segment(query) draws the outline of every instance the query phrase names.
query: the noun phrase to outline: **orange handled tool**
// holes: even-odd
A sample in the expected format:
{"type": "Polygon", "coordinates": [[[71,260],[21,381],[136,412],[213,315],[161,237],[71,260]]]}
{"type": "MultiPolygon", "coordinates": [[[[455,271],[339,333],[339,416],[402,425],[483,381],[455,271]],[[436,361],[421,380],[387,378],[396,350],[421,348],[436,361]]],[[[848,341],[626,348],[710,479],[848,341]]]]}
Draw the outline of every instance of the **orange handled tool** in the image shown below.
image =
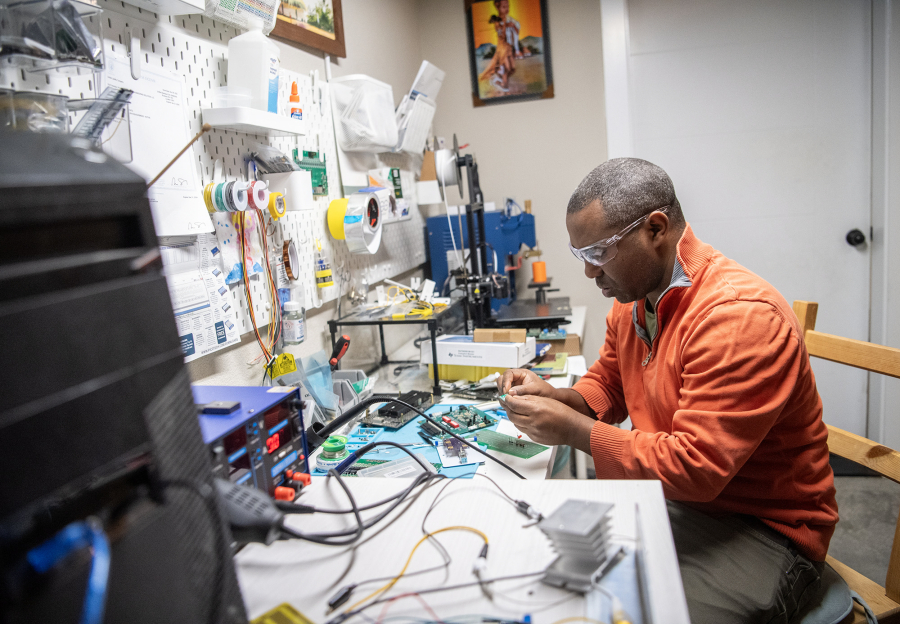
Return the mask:
{"type": "Polygon", "coordinates": [[[329,360],[332,370],[335,370],[339,361],[345,354],[350,344],[350,338],[346,335],[342,335],[336,342],[330,359],[329,360]]]}

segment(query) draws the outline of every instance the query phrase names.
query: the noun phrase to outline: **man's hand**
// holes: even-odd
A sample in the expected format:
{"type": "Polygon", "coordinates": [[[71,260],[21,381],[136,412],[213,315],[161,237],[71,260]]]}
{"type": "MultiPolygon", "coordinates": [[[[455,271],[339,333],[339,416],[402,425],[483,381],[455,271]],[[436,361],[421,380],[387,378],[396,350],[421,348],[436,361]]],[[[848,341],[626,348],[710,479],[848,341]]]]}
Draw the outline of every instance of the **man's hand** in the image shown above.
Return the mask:
{"type": "Polygon", "coordinates": [[[550,398],[530,394],[522,396],[509,395],[501,402],[510,421],[520,430],[536,442],[548,445],[569,445],[590,454],[590,439],[591,431],[596,420],[560,402],[550,398]]]}
{"type": "Polygon", "coordinates": [[[499,394],[509,394],[512,396],[533,395],[554,398],[554,393],[555,389],[548,383],[542,380],[538,375],[531,371],[526,369],[508,369],[497,381],[497,385],[499,394]]]}

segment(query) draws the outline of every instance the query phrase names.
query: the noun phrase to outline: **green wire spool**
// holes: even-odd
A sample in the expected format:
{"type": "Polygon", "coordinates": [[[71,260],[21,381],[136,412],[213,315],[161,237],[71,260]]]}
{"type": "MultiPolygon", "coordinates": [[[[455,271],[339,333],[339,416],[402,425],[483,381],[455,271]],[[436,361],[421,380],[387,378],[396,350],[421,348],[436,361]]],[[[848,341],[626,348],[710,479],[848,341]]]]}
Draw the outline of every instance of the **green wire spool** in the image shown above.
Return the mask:
{"type": "Polygon", "coordinates": [[[347,439],[345,436],[336,436],[330,436],[322,446],[322,454],[329,459],[337,459],[344,458],[350,454],[345,451],[347,439]]]}

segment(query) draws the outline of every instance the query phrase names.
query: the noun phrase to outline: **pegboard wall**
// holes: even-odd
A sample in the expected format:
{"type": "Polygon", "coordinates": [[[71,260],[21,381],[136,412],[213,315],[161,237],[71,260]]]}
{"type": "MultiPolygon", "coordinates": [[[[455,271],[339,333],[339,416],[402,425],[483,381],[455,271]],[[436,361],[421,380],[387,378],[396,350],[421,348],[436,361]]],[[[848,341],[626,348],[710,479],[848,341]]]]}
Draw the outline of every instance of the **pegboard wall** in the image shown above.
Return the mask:
{"type": "MultiPolygon", "coordinates": [[[[342,197],[329,87],[326,81],[282,67],[279,76],[279,107],[287,105],[291,83],[296,81],[308,134],[297,137],[269,137],[213,128],[192,148],[202,185],[213,181],[216,160],[221,162],[225,180],[246,179],[245,159],[256,143],[272,145],[290,156],[293,149],[317,151],[326,158],[329,197],[316,197],[316,209],[292,212],[276,222],[266,215],[270,253],[280,252],[284,239],[294,240],[300,256],[301,274],[293,285],[302,284],[307,308],[318,307],[346,292],[349,284],[340,284],[340,275],[365,276],[370,285],[420,266],[425,260],[424,222],[418,210],[414,184],[405,185],[404,196],[409,200],[411,219],[384,224],[380,250],[375,254],[351,255],[343,241],[334,240],[327,231],[326,214],[330,201],[342,197]],[[331,260],[336,285],[322,290],[315,287],[314,258],[316,238],[331,260]]],[[[227,85],[227,42],[242,31],[202,15],[162,16],[116,0],[96,0],[103,13],[85,19],[102,34],[105,54],[127,55],[126,45],[132,36],[140,39],[142,62],[167,69],[184,77],[190,136],[198,133],[202,125],[201,109],[212,107],[215,88],[227,85]]],[[[60,94],[73,98],[90,98],[99,93],[98,77],[89,71],[66,72],[55,70],[30,73],[5,61],[0,66],[0,87],[60,94]]],[[[268,323],[270,303],[266,281],[258,275],[250,279],[257,323],[261,326],[268,323]]],[[[243,284],[229,286],[242,334],[253,331],[243,284]]],[[[422,159],[388,153],[378,158],[384,165],[417,172],[422,159]]]]}

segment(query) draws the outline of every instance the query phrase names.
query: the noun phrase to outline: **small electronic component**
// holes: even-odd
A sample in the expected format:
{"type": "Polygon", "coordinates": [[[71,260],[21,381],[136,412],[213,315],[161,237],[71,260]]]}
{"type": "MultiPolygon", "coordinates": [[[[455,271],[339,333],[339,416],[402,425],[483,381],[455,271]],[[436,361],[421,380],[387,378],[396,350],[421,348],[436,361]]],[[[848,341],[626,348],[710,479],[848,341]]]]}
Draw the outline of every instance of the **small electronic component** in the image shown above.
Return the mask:
{"type": "Polygon", "coordinates": [[[441,436],[444,432],[438,427],[431,422],[423,419],[419,425],[424,432],[430,436],[441,436]]]}
{"type": "Polygon", "coordinates": [[[241,405],[240,401],[214,401],[198,407],[199,407],[202,414],[221,415],[225,415],[230,414],[240,409],[241,405]]]}
{"type": "Polygon", "coordinates": [[[466,463],[467,458],[466,447],[464,443],[457,439],[452,437],[449,437],[443,440],[443,443],[447,456],[457,456],[459,459],[461,464],[466,463]]]}
{"type": "MultiPolygon", "coordinates": [[[[392,401],[382,406],[375,414],[367,414],[362,421],[365,425],[397,429],[414,419],[418,414],[407,406],[392,401]]],[[[400,395],[398,399],[415,407],[424,410],[432,404],[432,393],[417,391],[411,391],[400,395]]]]}
{"type": "Polygon", "coordinates": [[[293,149],[293,158],[296,164],[302,169],[310,172],[313,192],[315,196],[328,196],[328,187],[327,170],[324,155],[320,157],[318,152],[312,151],[302,151],[302,158],[299,158],[299,149],[293,149]]]}
{"type": "Polygon", "coordinates": [[[473,441],[479,444],[488,446],[489,449],[525,459],[530,458],[548,449],[548,447],[536,443],[489,430],[486,430],[477,432],[473,437],[473,441]]]}

